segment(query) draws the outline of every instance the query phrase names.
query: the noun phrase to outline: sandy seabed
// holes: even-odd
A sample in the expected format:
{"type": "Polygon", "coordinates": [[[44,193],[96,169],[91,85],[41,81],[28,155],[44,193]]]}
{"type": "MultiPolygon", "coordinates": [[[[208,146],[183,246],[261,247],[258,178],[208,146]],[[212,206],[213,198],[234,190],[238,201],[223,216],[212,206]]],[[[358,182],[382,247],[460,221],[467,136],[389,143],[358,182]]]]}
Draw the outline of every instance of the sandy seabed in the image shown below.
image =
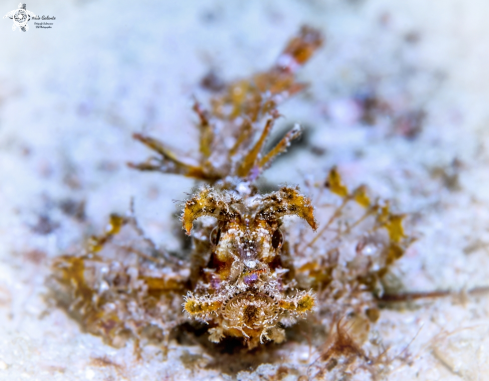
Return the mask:
{"type": "MultiPolygon", "coordinates": [[[[133,132],[144,130],[189,153],[197,150],[191,105],[192,96],[203,93],[198,83],[212,69],[226,80],[244,76],[270,66],[285,43],[304,23],[323,29],[327,44],[298,75],[311,84],[307,92],[283,105],[279,131],[298,121],[307,131],[300,144],[265,174],[269,183],[302,184],[307,177],[321,179],[332,165],[337,165],[348,184],[366,183],[379,196],[392,199],[397,209],[416,216],[411,228],[419,238],[395,268],[407,291],[425,291],[445,289],[464,290],[488,285],[489,263],[489,118],[488,25],[486,18],[489,6],[480,0],[390,2],[385,0],[277,0],[234,2],[219,0],[200,2],[54,1],[26,4],[37,14],[55,15],[52,28],[47,30],[12,31],[9,18],[1,22],[0,120],[0,380],[204,380],[237,379],[241,380],[298,379],[318,356],[307,344],[290,342],[275,350],[269,364],[259,366],[244,356],[225,366],[202,348],[171,343],[166,362],[156,347],[146,347],[141,362],[134,359],[132,345],[118,350],[105,345],[99,338],[81,332],[79,326],[45,298],[50,259],[77,247],[88,234],[102,230],[110,213],[127,211],[130,198],[134,196],[139,219],[154,240],[173,250],[179,248],[171,216],[177,211],[172,200],[184,200],[194,183],[189,179],[130,171],[124,163],[144,159],[148,152],[130,138],[133,132]],[[367,91],[374,91],[392,111],[378,113],[371,125],[365,125],[357,97],[367,91]],[[395,122],[396,116],[421,111],[426,115],[418,127],[395,122]],[[79,222],[82,204],[86,222],[79,222]]],[[[409,344],[410,362],[393,368],[388,380],[489,380],[489,297],[444,298],[401,309],[384,309],[374,329],[393,353],[401,353],[409,344]]],[[[352,375],[353,380],[369,379],[367,373],[352,375]]],[[[16,6],[3,3],[3,15],[16,6]]]]}

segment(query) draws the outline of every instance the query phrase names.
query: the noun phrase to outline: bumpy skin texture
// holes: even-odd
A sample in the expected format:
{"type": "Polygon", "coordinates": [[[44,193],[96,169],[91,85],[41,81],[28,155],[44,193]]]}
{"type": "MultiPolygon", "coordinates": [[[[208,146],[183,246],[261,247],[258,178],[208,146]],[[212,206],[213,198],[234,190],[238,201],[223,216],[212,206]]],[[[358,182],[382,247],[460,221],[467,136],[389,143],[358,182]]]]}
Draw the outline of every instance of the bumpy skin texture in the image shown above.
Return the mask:
{"type": "MultiPolygon", "coordinates": [[[[297,189],[285,187],[276,192],[265,195],[252,194],[249,184],[243,183],[237,189],[246,190],[241,194],[236,191],[220,191],[207,187],[202,188],[199,193],[186,202],[182,220],[187,233],[191,232],[193,221],[202,216],[211,216],[217,219],[211,227],[209,252],[199,254],[207,258],[207,265],[193,270],[195,291],[187,293],[184,308],[188,315],[211,325],[209,339],[214,342],[218,342],[225,336],[243,337],[250,348],[269,340],[281,343],[285,337],[284,330],[278,326],[290,323],[291,319],[302,317],[314,306],[315,298],[311,292],[297,291],[287,274],[294,271],[291,264],[282,262],[283,234],[280,230],[281,218],[285,215],[293,214],[304,218],[313,229],[317,228],[310,201],[299,193],[297,189]]],[[[205,238],[201,231],[197,231],[195,235],[199,239],[205,238]]],[[[209,227],[200,230],[208,231],[209,227]]]]}
{"type": "MultiPolygon", "coordinates": [[[[138,352],[142,342],[160,343],[165,354],[172,330],[186,321],[195,320],[208,324],[209,341],[217,343],[227,337],[239,337],[250,349],[269,341],[279,343],[285,340],[285,328],[314,310],[316,323],[326,327],[337,326],[336,332],[328,337],[325,360],[335,355],[344,356],[343,348],[358,348],[366,340],[370,325],[380,317],[376,299],[384,293],[384,279],[392,264],[402,256],[413,239],[403,232],[404,215],[392,213],[389,203],[370,197],[365,186],[351,190],[343,182],[339,172],[332,167],[325,181],[309,184],[308,192],[318,205],[322,205],[321,214],[317,213],[309,199],[295,187],[284,187],[269,194],[259,194],[254,184],[277,155],[281,154],[300,133],[300,127],[294,127],[269,152],[264,152],[265,143],[279,114],[276,106],[306,86],[296,81],[295,73],[322,43],[322,36],[317,30],[304,26],[285,48],[275,64],[268,70],[229,84],[210,100],[210,110],[205,110],[197,101],[193,108],[199,119],[200,157],[182,157],[160,140],[143,134],[135,134],[134,138],[152,150],[153,155],[143,163],[128,165],[138,170],[184,175],[200,181],[200,188],[183,206],[182,223],[184,231],[192,237],[192,249],[189,255],[172,256],[146,236],[138,223],[133,210],[125,217],[112,215],[105,233],[90,238],[84,250],[77,254],[59,256],[53,263],[53,287],[57,303],[79,322],[84,330],[100,336],[112,346],[123,346],[127,339],[132,339],[138,352]],[[283,229],[282,221],[285,216],[298,216],[313,229],[283,229]],[[321,216],[321,227],[316,223],[315,213],[321,216]],[[361,335],[353,334],[353,327],[360,327],[361,335]],[[353,336],[356,341],[346,345],[353,336]]],[[[351,350],[351,355],[364,362],[363,350],[351,350]]]]}
{"type": "Polygon", "coordinates": [[[84,250],[77,254],[60,256],[53,263],[52,287],[57,303],[78,320],[86,331],[102,336],[107,343],[116,346],[124,345],[126,339],[133,339],[138,349],[143,340],[160,343],[165,352],[170,333],[175,327],[189,319],[204,321],[210,325],[210,340],[217,343],[225,336],[243,337],[250,348],[266,341],[282,342],[285,337],[283,327],[313,308],[315,300],[308,287],[297,288],[292,265],[280,226],[284,215],[298,215],[316,230],[312,204],[297,189],[286,187],[268,195],[258,195],[253,184],[276,156],[284,152],[293,140],[300,136],[300,127],[293,127],[270,152],[263,152],[265,143],[279,114],[276,106],[306,86],[296,81],[295,73],[322,44],[323,38],[318,30],[305,26],[287,45],[276,62],[270,69],[227,85],[211,99],[209,111],[196,101],[192,110],[197,114],[200,152],[197,158],[182,157],[164,142],[151,136],[137,133],[133,137],[153,151],[153,155],[143,163],[129,163],[129,167],[142,171],[155,171],[190,177],[207,184],[186,203],[182,217],[184,230],[193,236],[193,248],[187,260],[176,259],[149,239],[139,225],[132,209],[129,217],[112,215],[105,233],[90,238],[84,250]],[[210,224],[203,217],[215,217],[210,224]]]}

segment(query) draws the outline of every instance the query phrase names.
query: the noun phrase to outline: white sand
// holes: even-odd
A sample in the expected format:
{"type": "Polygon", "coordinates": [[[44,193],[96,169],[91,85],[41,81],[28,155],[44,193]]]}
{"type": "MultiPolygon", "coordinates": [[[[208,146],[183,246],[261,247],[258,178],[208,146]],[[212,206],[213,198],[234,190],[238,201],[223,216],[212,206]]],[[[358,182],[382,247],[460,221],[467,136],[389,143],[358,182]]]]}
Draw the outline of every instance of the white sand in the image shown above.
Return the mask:
{"type": "MultiPolygon", "coordinates": [[[[67,1],[53,0],[26,4],[33,13],[56,16],[52,30],[35,30],[32,23],[29,32],[11,31],[11,20],[1,20],[0,35],[0,380],[99,380],[230,379],[217,368],[205,367],[213,360],[197,346],[187,347],[172,344],[167,362],[155,348],[145,348],[143,362],[135,361],[131,347],[117,350],[102,344],[100,339],[83,333],[62,311],[46,304],[44,283],[50,258],[77,247],[87,233],[85,226],[59,211],[61,199],[85,200],[87,219],[95,230],[100,232],[110,211],[125,212],[132,195],[142,223],[155,240],[174,250],[178,245],[171,223],[174,199],[183,200],[194,182],[179,177],[133,172],[123,163],[144,159],[148,152],[131,139],[131,133],[143,128],[190,153],[196,148],[190,108],[191,94],[201,94],[197,83],[212,66],[227,80],[270,66],[287,39],[305,22],[325,30],[327,45],[299,75],[306,81],[314,81],[307,93],[287,103],[281,110],[286,117],[282,125],[300,122],[310,129],[309,143],[279,162],[267,174],[269,182],[298,183],[299,173],[310,173],[319,180],[330,166],[337,163],[349,184],[367,183],[377,194],[393,199],[398,210],[418,215],[414,228],[419,238],[396,268],[406,287],[411,290],[460,289],[488,285],[489,247],[489,133],[489,72],[486,67],[489,57],[489,5],[481,0],[412,1],[403,3],[384,0],[292,0],[208,1],[67,1]],[[413,140],[392,133],[391,124],[384,120],[371,127],[345,123],[351,116],[351,95],[373,77],[381,93],[399,108],[423,108],[428,116],[421,133],[413,140]],[[431,175],[436,168],[449,169],[454,158],[460,162],[458,191],[447,189],[441,178],[431,175]],[[39,215],[47,215],[55,230],[39,235],[39,215]],[[100,366],[99,358],[107,358],[120,366],[100,366]],[[407,34],[419,35],[419,42],[405,42],[407,34]],[[182,364],[182,358],[193,359],[193,368],[182,364]],[[335,114],[332,120],[325,117],[327,108],[335,114]],[[326,150],[323,156],[313,155],[312,150],[326,150]]],[[[400,353],[415,336],[410,348],[412,363],[393,370],[390,380],[489,380],[489,297],[458,302],[452,299],[420,304],[420,308],[407,311],[384,310],[375,329],[393,354],[400,353]]],[[[304,373],[310,361],[307,346],[287,345],[280,350],[286,365],[298,369],[285,378],[292,380],[304,373]]],[[[278,362],[237,374],[238,380],[265,379],[276,372],[278,362]]],[[[2,2],[3,15],[16,7],[16,3],[2,2]]],[[[356,374],[353,379],[366,379],[366,374],[356,374]]]]}

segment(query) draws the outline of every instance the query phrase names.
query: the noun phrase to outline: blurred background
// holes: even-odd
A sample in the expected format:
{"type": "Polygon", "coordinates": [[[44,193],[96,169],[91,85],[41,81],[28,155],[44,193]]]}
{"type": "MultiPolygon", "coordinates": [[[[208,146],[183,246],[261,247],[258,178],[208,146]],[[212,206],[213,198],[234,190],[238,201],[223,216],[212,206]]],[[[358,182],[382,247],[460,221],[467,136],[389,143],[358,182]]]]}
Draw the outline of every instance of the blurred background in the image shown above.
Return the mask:
{"type": "MultiPolygon", "coordinates": [[[[194,181],[176,176],[136,172],[126,167],[126,161],[143,161],[149,152],[131,138],[132,133],[144,131],[193,156],[197,153],[195,118],[190,109],[193,95],[204,103],[219,84],[270,67],[288,39],[305,24],[321,29],[325,35],[325,45],[299,73],[300,79],[311,84],[307,90],[282,106],[277,135],[299,122],[306,129],[303,138],[265,174],[268,183],[302,184],[306,181],[321,181],[331,166],[337,164],[348,185],[368,184],[374,194],[392,199],[397,210],[414,216],[411,228],[419,238],[397,268],[406,290],[463,289],[489,285],[489,172],[489,75],[488,4],[481,0],[463,0],[394,2],[383,0],[250,0],[246,2],[209,1],[78,1],[42,0],[27,3],[27,10],[55,18],[51,29],[36,29],[32,20],[28,32],[12,31],[12,19],[0,19],[0,380],[29,379],[121,379],[121,372],[92,361],[107,356],[124,368],[124,377],[131,380],[176,378],[226,379],[219,370],[205,365],[210,361],[195,348],[174,348],[167,363],[150,353],[143,364],[132,359],[132,348],[117,350],[104,346],[98,338],[82,334],[76,324],[46,302],[44,284],[51,258],[62,253],[76,252],[87,235],[102,230],[111,212],[125,213],[133,196],[137,214],[149,235],[172,251],[180,246],[172,216],[178,211],[173,200],[184,200],[194,181]],[[197,356],[193,368],[182,365],[182,352],[197,356]]],[[[393,346],[407,343],[420,332],[412,346],[413,365],[396,371],[392,379],[467,380],[489,380],[489,325],[487,297],[462,301],[439,300],[409,311],[384,310],[378,330],[393,346]]],[[[18,3],[3,0],[0,5],[1,16],[18,7],[18,3]]],[[[242,379],[259,376],[251,370],[237,374],[242,379]]],[[[308,362],[298,354],[293,361],[303,365],[308,362]]]]}

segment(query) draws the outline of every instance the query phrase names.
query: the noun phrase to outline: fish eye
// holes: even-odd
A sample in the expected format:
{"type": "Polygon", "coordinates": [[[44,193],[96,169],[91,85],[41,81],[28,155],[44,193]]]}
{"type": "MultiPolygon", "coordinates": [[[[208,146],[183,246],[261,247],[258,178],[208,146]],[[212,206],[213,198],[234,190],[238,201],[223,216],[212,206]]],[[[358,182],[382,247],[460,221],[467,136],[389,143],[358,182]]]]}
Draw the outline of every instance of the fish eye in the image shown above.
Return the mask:
{"type": "Polygon", "coordinates": [[[211,231],[209,239],[212,245],[217,246],[217,245],[219,242],[221,234],[221,231],[219,227],[217,226],[211,231]]]}
{"type": "Polygon", "coordinates": [[[277,249],[281,247],[283,243],[283,235],[280,229],[276,229],[272,236],[272,247],[275,249],[277,249]]]}

